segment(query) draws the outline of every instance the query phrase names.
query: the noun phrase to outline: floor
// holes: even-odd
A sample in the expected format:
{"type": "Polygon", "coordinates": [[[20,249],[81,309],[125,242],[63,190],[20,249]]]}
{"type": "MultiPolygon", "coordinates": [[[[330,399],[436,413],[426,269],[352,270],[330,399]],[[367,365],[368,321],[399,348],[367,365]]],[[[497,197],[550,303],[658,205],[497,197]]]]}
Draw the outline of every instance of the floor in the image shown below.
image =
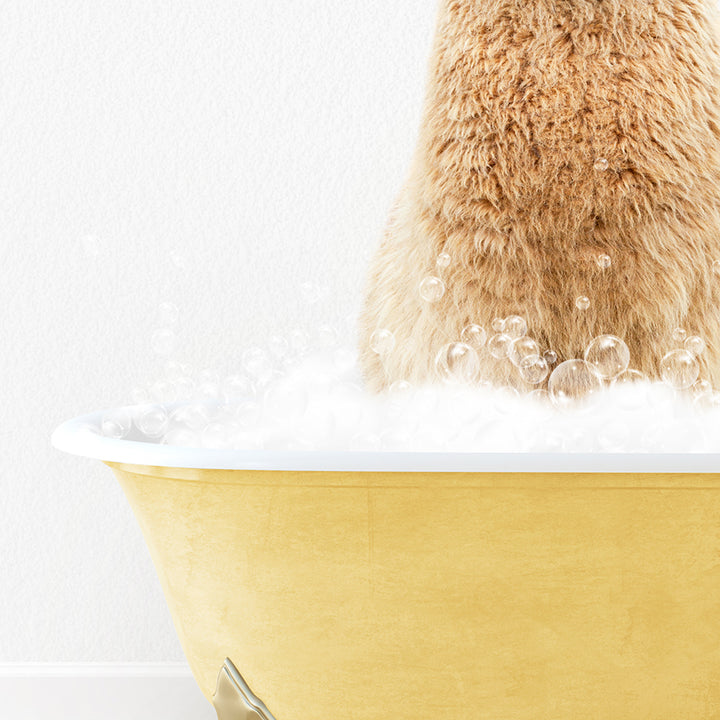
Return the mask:
{"type": "Polygon", "coordinates": [[[41,678],[19,677],[0,677],[0,719],[9,720],[216,720],[215,711],[202,694],[192,678],[181,677],[119,678],[45,677],[41,678]]]}

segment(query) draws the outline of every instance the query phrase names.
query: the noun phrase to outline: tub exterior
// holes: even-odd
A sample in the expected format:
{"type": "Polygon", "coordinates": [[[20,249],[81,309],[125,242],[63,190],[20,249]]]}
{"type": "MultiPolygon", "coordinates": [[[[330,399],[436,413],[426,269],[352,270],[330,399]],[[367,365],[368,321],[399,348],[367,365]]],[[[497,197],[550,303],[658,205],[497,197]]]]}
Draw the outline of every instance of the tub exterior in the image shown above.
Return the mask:
{"type": "Polygon", "coordinates": [[[179,637],[199,686],[210,700],[223,661],[228,656],[277,720],[483,718],[490,720],[633,720],[644,719],[700,720],[720,717],[720,475],[312,472],[171,469],[109,463],[119,479],[147,540],[179,637]]]}

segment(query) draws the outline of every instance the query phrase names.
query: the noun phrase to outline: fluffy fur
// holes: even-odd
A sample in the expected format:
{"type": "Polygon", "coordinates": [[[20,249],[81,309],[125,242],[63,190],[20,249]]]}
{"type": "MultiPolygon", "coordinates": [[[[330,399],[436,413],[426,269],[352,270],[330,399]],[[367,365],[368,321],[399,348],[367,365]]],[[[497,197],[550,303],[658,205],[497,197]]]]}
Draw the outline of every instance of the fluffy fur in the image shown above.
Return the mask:
{"type": "MultiPolygon", "coordinates": [[[[527,318],[530,335],[562,360],[581,356],[590,339],[604,333],[623,337],[631,349],[631,366],[656,378],[661,357],[675,346],[670,335],[677,326],[704,337],[709,346],[700,358],[703,377],[720,388],[720,278],[712,273],[712,263],[720,258],[720,63],[715,0],[444,0],[440,13],[421,134],[409,178],[391,214],[385,237],[373,261],[361,324],[361,360],[368,385],[378,390],[401,378],[418,384],[433,378],[435,353],[446,343],[458,340],[463,327],[472,321],[489,329],[493,318],[517,314],[527,318]],[[418,296],[421,280],[439,273],[448,288],[441,301],[429,305],[418,296]],[[371,334],[381,327],[393,331],[398,344],[383,360],[369,348],[371,334]],[[453,264],[438,272],[434,262],[441,251],[449,252],[453,264]],[[600,253],[611,256],[612,268],[602,271],[595,261],[600,253]],[[574,300],[583,294],[592,300],[589,310],[577,310],[574,300]],[[607,171],[593,169],[598,157],[609,160],[607,171]]],[[[508,361],[497,362],[484,352],[481,379],[518,384],[517,371],[508,361]]]]}

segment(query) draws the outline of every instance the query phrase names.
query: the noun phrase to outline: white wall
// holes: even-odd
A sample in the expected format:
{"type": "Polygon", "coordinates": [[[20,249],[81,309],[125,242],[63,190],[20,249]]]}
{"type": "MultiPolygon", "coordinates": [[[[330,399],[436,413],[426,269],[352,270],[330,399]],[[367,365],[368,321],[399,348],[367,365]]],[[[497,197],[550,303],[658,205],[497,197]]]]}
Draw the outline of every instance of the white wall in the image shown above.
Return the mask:
{"type": "Polygon", "coordinates": [[[157,304],[167,299],[181,307],[181,357],[197,368],[238,354],[239,349],[275,330],[327,319],[343,322],[358,300],[368,254],[379,237],[387,211],[402,180],[415,142],[435,13],[435,0],[245,0],[112,2],[108,0],[6,0],[0,30],[0,595],[0,662],[177,662],[183,658],[143,541],[117,484],[103,465],[57,453],[48,445],[52,429],[64,419],[99,408],[128,402],[132,386],[160,375],[161,364],[149,348],[157,304]],[[311,313],[298,302],[298,282],[322,276],[330,284],[331,301],[311,313]]]}

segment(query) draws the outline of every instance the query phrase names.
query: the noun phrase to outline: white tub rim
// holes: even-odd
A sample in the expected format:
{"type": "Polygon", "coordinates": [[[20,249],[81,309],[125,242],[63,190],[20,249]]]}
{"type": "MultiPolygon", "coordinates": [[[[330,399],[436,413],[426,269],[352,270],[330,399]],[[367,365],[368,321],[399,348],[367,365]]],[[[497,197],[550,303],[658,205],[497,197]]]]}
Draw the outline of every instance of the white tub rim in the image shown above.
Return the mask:
{"type": "Polygon", "coordinates": [[[720,473],[720,453],[557,453],[553,452],[481,453],[437,452],[228,450],[177,447],[154,443],[105,437],[92,430],[93,425],[98,428],[105,409],[67,420],[54,431],[51,442],[56,449],[78,456],[128,465],[192,469],[309,472],[406,472],[479,473],[654,473],[711,474],[720,473]]]}

